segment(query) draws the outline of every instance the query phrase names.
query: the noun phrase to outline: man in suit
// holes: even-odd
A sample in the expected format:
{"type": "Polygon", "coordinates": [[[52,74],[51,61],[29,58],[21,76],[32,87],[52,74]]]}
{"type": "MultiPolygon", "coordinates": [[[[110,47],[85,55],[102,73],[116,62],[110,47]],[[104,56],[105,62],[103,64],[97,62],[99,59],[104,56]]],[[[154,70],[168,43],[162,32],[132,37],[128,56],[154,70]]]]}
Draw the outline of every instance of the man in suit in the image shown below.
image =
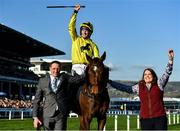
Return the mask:
{"type": "Polygon", "coordinates": [[[65,73],[60,73],[61,67],[61,63],[58,61],[54,61],[50,63],[50,73],[52,74],[45,76],[47,77],[40,78],[34,100],[33,101],[33,119],[34,119],[33,123],[35,128],[38,128],[43,123],[45,130],[66,130],[67,117],[68,113],[68,106],[67,108],[68,103],[67,102],[68,98],[67,96],[69,91],[68,88],[70,84],[79,84],[79,83],[84,81],[84,76],[80,76],[78,75],[72,76],[65,73]],[[42,107],[42,121],[40,115],[40,110],[42,107]]]}

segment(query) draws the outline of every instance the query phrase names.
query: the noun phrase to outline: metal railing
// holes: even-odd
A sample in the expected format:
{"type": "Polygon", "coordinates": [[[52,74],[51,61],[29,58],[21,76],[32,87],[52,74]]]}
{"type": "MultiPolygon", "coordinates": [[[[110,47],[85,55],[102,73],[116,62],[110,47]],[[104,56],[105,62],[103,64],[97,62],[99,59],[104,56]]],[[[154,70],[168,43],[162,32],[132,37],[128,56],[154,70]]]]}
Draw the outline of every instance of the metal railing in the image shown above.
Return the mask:
{"type": "MultiPolygon", "coordinates": [[[[168,114],[167,115],[168,121],[168,125],[171,125],[180,124],[180,118],[179,120],[180,114],[176,113],[170,113],[168,114]]],[[[126,123],[127,127],[126,129],[127,131],[131,130],[130,128],[131,126],[130,127],[131,123],[131,119],[132,121],[131,117],[136,116],[136,128],[139,129],[140,129],[140,116],[138,115],[130,115],[129,114],[125,115],[126,117],[126,123]]],[[[112,117],[113,115],[114,119],[114,130],[116,131],[118,130],[117,126],[118,128],[118,123],[122,122],[117,120],[119,120],[118,117],[121,117],[125,114],[115,114],[115,112],[112,113],[114,114],[108,114],[108,116],[112,117]]],[[[106,130],[106,125],[104,128],[104,131],[106,130]]]]}
{"type": "Polygon", "coordinates": [[[21,118],[23,121],[24,118],[28,118],[32,117],[32,109],[30,108],[22,108],[18,109],[12,108],[0,108],[0,118],[8,118],[10,120],[13,118],[21,118]]]}

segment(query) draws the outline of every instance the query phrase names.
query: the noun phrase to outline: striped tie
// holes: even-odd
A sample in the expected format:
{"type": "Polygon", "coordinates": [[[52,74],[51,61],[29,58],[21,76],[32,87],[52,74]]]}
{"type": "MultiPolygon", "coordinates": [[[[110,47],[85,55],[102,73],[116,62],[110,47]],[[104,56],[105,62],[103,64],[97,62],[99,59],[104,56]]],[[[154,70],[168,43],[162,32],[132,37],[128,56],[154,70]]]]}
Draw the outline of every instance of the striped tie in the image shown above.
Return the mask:
{"type": "Polygon", "coordinates": [[[55,76],[52,82],[52,89],[55,93],[57,90],[57,84],[58,78],[56,77],[55,76]]]}

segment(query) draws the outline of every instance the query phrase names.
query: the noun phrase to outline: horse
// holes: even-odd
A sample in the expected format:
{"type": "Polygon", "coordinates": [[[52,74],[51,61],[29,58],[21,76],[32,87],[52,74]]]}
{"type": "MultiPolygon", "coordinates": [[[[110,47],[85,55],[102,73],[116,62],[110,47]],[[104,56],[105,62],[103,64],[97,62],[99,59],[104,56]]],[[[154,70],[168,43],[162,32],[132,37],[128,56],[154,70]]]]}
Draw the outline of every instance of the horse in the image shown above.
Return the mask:
{"type": "Polygon", "coordinates": [[[103,130],[106,122],[106,114],[109,107],[109,103],[110,101],[108,91],[108,89],[106,88],[108,80],[109,80],[109,69],[106,67],[105,66],[103,62],[104,61],[106,57],[106,53],[104,52],[102,56],[99,58],[92,58],[87,55],[86,56],[87,59],[89,63],[87,66],[85,73],[86,77],[86,79],[82,86],[82,88],[78,94],[78,103],[77,101],[78,111],[75,112],[79,115],[80,123],[80,130],[90,130],[90,124],[93,118],[97,118],[98,125],[97,129],[99,130],[103,130]]]}

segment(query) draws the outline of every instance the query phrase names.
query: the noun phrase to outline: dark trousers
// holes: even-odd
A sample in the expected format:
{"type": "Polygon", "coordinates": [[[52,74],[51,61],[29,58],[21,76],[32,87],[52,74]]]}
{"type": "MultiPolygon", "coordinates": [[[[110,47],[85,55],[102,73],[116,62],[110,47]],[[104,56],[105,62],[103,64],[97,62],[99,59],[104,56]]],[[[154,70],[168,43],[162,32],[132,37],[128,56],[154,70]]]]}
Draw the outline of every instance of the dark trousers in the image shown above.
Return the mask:
{"type": "Polygon", "coordinates": [[[47,130],[66,130],[67,126],[67,116],[62,116],[61,114],[57,114],[60,112],[56,113],[55,112],[55,116],[50,118],[44,118],[43,125],[44,123],[44,129],[47,130]]]}
{"type": "Polygon", "coordinates": [[[142,119],[140,120],[141,124],[141,130],[167,130],[167,117],[165,116],[160,116],[162,117],[150,118],[146,119],[142,119]]]}

